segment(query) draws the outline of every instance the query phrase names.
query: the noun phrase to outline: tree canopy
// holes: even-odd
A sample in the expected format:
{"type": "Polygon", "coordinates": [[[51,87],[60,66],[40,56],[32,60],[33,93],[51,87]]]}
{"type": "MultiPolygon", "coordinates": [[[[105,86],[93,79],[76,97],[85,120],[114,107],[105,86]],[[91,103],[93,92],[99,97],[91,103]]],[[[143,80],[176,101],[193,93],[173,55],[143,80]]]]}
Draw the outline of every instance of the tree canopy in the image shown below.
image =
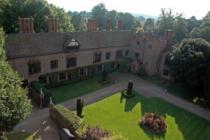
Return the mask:
{"type": "Polygon", "coordinates": [[[186,39],[184,40],[183,40],[179,47],[176,48],[172,51],[171,56],[171,62],[170,67],[173,74],[176,80],[182,83],[194,92],[197,96],[201,95],[205,95],[208,99],[210,101],[210,49],[210,44],[206,41],[203,39],[186,39]]]}
{"type": "Polygon", "coordinates": [[[55,17],[59,19],[60,29],[62,31],[73,31],[73,27],[71,23],[71,17],[61,8],[59,8],[53,5],[49,5],[47,1],[45,0],[4,0],[4,4],[0,6],[0,13],[1,17],[0,21],[0,25],[2,25],[6,33],[13,33],[18,32],[18,18],[21,17],[33,17],[34,19],[34,24],[35,32],[45,32],[48,30],[48,26],[47,21],[48,17],[55,17]]]}
{"type": "Polygon", "coordinates": [[[201,20],[201,24],[197,27],[196,27],[191,31],[190,35],[192,38],[196,38],[198,37],[203,38],[210,42],[210,12],[208,12],[206,16],[201,20]]]}
{"type": "Polygon", "coordinates": [[[72,17],[71,20],[72,23],[74,27],[75,32],[76,31],[86,31],[87,29],[87,24],[85,19],[82,15],[81,13],[75,12],[70,12],[69,10],[68,14],[72,17]]]}
{"type": "Polygon", "coordinates": [[[143,26],[145,32],[152,33],[154,32],[155,28],[155,26],[154,19],[149,18],[147,19],[146,20],[144,24],[144,28],[143,26]]]}
{"type": "Polygon", "coordinates": [[[0,133],[3,131],[7,131],[12,129],[15,125],[26,118],[29,114],[31,110],[31,105],[26,95],[26,89],[23,89],[21,86],[22,83],[20,78],[18,74],[12,69],[6,60],[5,56],[4,47],[4,35],[1,27],[0,30],[0,111],[0,133]]]}

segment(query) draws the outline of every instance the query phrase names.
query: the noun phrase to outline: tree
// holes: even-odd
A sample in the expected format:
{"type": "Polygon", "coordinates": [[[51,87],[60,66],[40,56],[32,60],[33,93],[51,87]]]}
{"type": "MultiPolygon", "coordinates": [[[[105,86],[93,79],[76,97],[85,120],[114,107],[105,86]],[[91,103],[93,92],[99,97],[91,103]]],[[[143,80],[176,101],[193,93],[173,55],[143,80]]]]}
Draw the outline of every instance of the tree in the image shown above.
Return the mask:
{"type": "Polygon", "coordinates": [[[59,24],[59,28],[61,32],[70,32],[74,31],[74,27],[72,23],[71,22],[71,17],[68,13],[67,14],[63,8],[61,8],[57,7],[51,4],[50,6],[51,14],[52,16],[58,18],[59,24]]]}
{"type": "Polygon", "coordinates": [[[3,49],[4,45],[4,35],[2,29],[0,29],[0,111],[1,109],[0,116],[0,133],[2,132],[11,130],[15,125],[26,118],[29,114],[31,110],[31,105],[26,95],[26,89],[23,89],[21,86],[22,83],[20,78],[18,74],[14,71],[12,69],[6,60],[5,55],[5,53],[3,49]]]}
{"type": "Polygon", "coordinates": [[[161,12],[161,14],[158,19],[157,24],[157,31],[159,35],[164,35],[165,31],[169,29],[173,29],[174,23],[174,16],[172,15],[172,11],[170,8],[169,11],[167,11],[164,9],[162,9],[161,12]]]}
{"type": "Polygon", "coordinates": [[[136,23],[136,18],[132,15],[129,13],[120,13],[122,12],[118,13],[118,20],[121,20],[123,23],[123,29],[128,30],[130,30],[135,29],[137,22],[136,23]]]}
{"type": "Polygon", "coordinates": [[[174,26],[174,36],[175,40],[179,42],[181,41],[188,36],[187,24],[186,20],[182,17],[182,14],[181,14],[177,16],[176,15],[174,26]]]}
{"type": "Polygon", "coordinates": [[[117,11],[113,10],[112,11],[108,11],[106,14],[106,19],[109,19],[111,22],[111,29],[114,30],[116,29],[117,17],[117,11]]]}
{"type": "Polygon", "coordinates": [[[193,91],[197,96],[201,96],[205,95],[210,102],[210,60],[210,44],[206,41],[203,39],[184,39],[178,48],[176,48],[172,51],[170,59],[171,60],[170,64],[170,68],[176,80],[182,83],[187,87],[193,91]]]}
{"type": "Polygon", "coordinates": [[[200,26],[196,27],[191,31],[190,36],[194,38],[198,37],[203,38],[210,42],[210,35],[209,37],[210,31],[210,12],[208,12],[206,16],[205,16],[201,22],[200,26]]]}
{"type": "Polygon", "coordinates": [[[155,32],[154,31],[154,19],[149,18],[145,21],[144,26],[144,32],[151,33],[155,32]]]}
{"type": "Polygon", "coordinates": [[[6,33],[15,33],[19,31],[18,26],[18,18],[21,17],[33,17],[34,19],[34,26],[35,32],[47,32],[48,30],[48,17],[55,17],[59,19],[60,25],[60,30],[63,31],[73,31],[73,26],[71,23],[71,19],[65,11],[61,8],[59,8],[53,5],[49,5],[47,1],[45,0],[5,0],[4,4],[0,6],[1,10],[0,11],[0,17],[1,15],[0,21],[0,25],[2,25],[6,33]]]}
{"type": "Polygon", "coordinates": [[[73,24],[75,32],[76,31],[86,31],[87,30],[86,21],[80,14],[81,13],[75,12],[71,13],[70,11],[68,12],[71,17],[72,17],[71,20],[72,24],[73,24]]]}
{"type": "Polygon", "coordinates": [[[103,3],[99,3],[99,4],[93,7],[91,11],[92,13],[92,18],[96,19],[98,26],[99,30],[105,29],[104,28],[104,26],[105,18],[107,10],[104,4],[103,3]]]}
{"type": "Polygon", "coordinates": [[[190,33],[193,29],[194,28],[199,26],[200,25],[200,21],[195,18],[197,17],[193,16],[189,19],[187,19],[186,23],[187,21],[187,28],[190,33]]]}
{"type": "Polygon", "coordinates": [[[136,27],[136,34],[140,34],[144,32],[144,31],[143,27],[139,26],[140,27],[136,27]]]}

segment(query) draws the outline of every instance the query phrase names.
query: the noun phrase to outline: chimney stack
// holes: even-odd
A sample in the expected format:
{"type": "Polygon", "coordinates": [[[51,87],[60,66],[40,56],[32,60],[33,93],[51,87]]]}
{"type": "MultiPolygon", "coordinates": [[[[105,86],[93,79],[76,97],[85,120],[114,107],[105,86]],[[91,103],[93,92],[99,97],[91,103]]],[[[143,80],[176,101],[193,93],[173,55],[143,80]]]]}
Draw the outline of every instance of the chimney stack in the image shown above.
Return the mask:
{"type": "Polygon", "coordinates": [[[59,27],[58,20],[56,18],[50,17],[52,18],[48,18],[48,32],[58,32],[59,27]]]}
{"type": "Polygon", "coordinates": [[[21,18],[20,16],[19,21],[19,33],[34,33],[33,18],[32,17],[28,18],[21,18]]]}
{"type": "Polygon", "coordinates": [[[88,19],[88,21],[87,25],[88,31],[97,31],[97,21],[94,19],[88,19]]]}
{"type": "Polygon", "coordinates": [[[105,27],[106,31],[110,31],[111,29],[111,20],[109,19],[108,18],[105,22],[105,27]]]}
{"type": "Polygon", "coordinates": [[[173,35],[173,31],[168,29],[168,30],[165,31],[164,37],[166,41],[167,45],[166,43],[167,47],[170,47],[173,35]]]}
{"type": "Polygon", "coordinates": [[[117,28],[118,30],[122,30],[123,26],[123,24],[122,20],[118,20],[117,23],[117,28]]]}

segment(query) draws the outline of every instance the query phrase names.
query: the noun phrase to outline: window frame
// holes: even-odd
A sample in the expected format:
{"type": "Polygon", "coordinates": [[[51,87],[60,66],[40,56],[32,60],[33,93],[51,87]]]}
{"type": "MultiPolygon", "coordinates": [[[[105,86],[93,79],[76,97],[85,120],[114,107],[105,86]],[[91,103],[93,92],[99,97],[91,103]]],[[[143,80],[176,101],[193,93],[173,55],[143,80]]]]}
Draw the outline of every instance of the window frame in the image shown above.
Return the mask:
{"type": "Polygon", "coordinates": [[[100,63],[102,60],[102,53],[100,52],[96,53],[94,53],[94,58],[93,63],[100,63]]]}
{"type": "Polygon", "coordinates": [[[106,60],[110,60],[111,58],[111,52],[106,52],[105,57],[106,60]]]}
{"type": "Polygon", "coordinates": [[[53,69],[57,69],[58,67],[58,60],[56,59],[52,60],[50,62],[50,68],[53,69]],[[54,62],[56,63],[53,63],[54,62]]]}
{"type": "Polygon", "coordinates": [[[66,60],[66,67],[69,68],[76,67],[77,65],[77,58],[75,57],[67,57],[66,60]],[[72,61],[72,62],[71,63],[71,61],[72,61]]]}
{"type": "Polygon", "coordinates": [[[41,72],[41,62],[39,61],[35,61],[37,62],[29,62],[28,65],[28,71],[29,75],[37,74],[41,72]]]}

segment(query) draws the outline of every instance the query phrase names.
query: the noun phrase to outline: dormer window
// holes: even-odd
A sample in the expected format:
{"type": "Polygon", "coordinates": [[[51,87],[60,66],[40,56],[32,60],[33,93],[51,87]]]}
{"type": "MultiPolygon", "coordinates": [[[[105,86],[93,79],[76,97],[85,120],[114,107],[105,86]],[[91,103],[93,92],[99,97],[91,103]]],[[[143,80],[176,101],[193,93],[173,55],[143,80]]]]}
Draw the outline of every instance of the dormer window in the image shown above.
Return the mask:
{"type": "Polygon", "coordinates": [[[72,40],[68,43],[68,47],[78,47],[79,45],[79,44],[73,37],[72,40]]]}
{"type": "Polygon", "coordinates": [[[64,45],[64,50],[67,51],[79,51],[79,48],[80,44],[75,38],[75,37],[70,36],[72,35],[67,35],[65,36],[64,45]]]}

